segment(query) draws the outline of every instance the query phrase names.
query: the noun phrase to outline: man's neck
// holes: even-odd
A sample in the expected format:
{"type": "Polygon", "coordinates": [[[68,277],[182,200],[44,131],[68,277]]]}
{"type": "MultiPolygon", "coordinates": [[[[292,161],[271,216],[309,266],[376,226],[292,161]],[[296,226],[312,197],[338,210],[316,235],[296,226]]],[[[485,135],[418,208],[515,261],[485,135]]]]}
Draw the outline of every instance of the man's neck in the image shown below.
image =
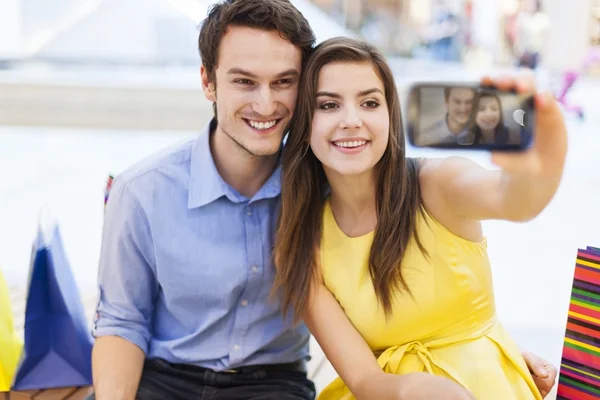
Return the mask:
{"type": "Polygon", "coordinates": [[[238,192],[242,195],[250,198],[255,195],[273,173],[276,167],[279,155],[277,154],[270,156],[260,156],[252,155],[242,148],[217,126],[215,131],[210,133],[210,146],[212,155],[217,169],[222,178],[226,182],[238,192]]]}
{"type": "Polygon", "coordinates": [[[341,176],[338,174],[329,172],[328,179],[331,190],[331,198],[330,202],[332,210],[335,214],[337,223],[339,227],[347,236],[354,237],[363,235],[374,230],[377,222],[376,203],[376,189],[374,173],[370,173],[359,176],[341,176]]]}
{"type": "Polygon", "coordinates": [[[464,125],[458,123],[447,115],[446,118],[447,125],[449,129],[449,130],[452,134],[457,135],[463,131],[464,125]]]}

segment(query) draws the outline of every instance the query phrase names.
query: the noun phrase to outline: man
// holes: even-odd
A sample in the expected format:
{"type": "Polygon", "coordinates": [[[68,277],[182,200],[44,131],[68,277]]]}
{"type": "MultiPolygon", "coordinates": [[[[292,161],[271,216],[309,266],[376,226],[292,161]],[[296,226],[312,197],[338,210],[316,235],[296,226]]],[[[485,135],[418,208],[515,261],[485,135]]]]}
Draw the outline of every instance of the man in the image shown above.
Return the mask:
{"type": "Polygon", "coordinates": [[[269,301],[273,272],[270,259],[280,184],[278,156],[285,130],[294,109],[302,61],[314,45],[315,37],[306,20],[287,0],[245,0],[224,2],[212,8],[200,32],[199,45],[202,61],[201,77],[206,97],[213,102],[217,118],[194,140],[150,158],[114,179],[106,210],[99,273],[100,296],[94,333],[97,338],[93,353],[94,387],[99,400],[141,399],[313,399],[315,394],[314,385],[306,378],[309,334],[304,326],[294,327],[282,320],[277,303],[269,301]]]}
{"type": "MultiPolygon", "coordinates": [[[[148,158],[114,179],[106,210],[99,273],[100,296],[94,334],[97,339],[93,351],[95,398],[99,400],[164,399],[314,399],[316,390],[306,374],[309,333],[304,325],[294,327],[282,318],[278,302],[270,299],[273,271],[271,256],[280,190],[279,155],[284,134],[294,109],[302,63],[314,45],[314,35],[305,19],[287,0],[225,0],[212,8],[201,29],[199,43],[202,62],[201,75],[204,94],[214,105],[215,117],[196,139],[148,158]]],[[[529,364],[534,368],[540,360],[528,356],[529,364]]]]}
{"type": "Polygon", "coordinates": [[[464,132],[472,116],[472,111],[475,94],[475,90],[467,87],[453,87],[444,89],[444,96],[445,110],[444,117],[429,127],[424,129],[424,131],[420,138],[424,145],[443,145],[456,144],[460,134],[464,132]]]}

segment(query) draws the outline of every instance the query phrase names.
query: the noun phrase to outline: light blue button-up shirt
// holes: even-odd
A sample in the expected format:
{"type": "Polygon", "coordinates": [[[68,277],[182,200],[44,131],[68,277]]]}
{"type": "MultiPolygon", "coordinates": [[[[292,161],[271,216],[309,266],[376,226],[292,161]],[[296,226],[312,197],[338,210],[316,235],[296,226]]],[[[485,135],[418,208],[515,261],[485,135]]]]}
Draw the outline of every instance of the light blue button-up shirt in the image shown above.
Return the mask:
{"type": "Polygon", "coordinates": [[[279,201],[281,171],[279,167],[252,198],[243,197],[223,180],[215,167],[209,145],[210,125],[197,138],[153,156],[139,163],[116,178],[106,207],[99,270],[100,296],[93,333],[95,337],[114,335],[121,337],[140,347],[148,358],[163,358],[170,362],[192,364],[216,370],[230,369],[245,365],[286,363],[308,358],[309,331],[302,324],[294,328],[290,318],[283,322],[279,303],[269,298],[274,272],[271,256],[279,201]]]}

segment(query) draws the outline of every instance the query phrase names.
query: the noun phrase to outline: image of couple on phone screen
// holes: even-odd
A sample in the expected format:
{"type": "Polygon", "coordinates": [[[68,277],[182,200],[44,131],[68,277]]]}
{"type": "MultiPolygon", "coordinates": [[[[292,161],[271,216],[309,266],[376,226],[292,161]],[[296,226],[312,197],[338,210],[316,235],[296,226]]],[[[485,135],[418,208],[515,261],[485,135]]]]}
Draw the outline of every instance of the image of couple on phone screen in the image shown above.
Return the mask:
{"type": "Polygon", "coordinates": [[[419,131],[415,138],[415,144],[422,146],[457,147],[471,146],[493,148],[499,148],[507,146],[519,146],[525,143],[528,139],[525,127],[525,97],[511,93],[499,93],[490,89],[455,86],[456,87],[429,87],[420,89],[420,112],[419,131]]]}

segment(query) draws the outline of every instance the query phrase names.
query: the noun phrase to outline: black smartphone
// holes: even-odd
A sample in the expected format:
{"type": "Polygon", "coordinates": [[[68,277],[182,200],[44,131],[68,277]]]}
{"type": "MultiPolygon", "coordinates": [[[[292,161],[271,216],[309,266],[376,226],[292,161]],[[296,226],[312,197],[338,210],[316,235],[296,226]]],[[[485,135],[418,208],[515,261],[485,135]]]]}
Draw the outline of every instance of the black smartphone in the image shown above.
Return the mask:
{"type": "Polygon", "coordinates": [[[535,107],[533,94],[518,94],[515,90],[505,91],[492,87],[466,83],[417,83],[410,88],[407,109],[407,134],[410,144],[416,147],[425,147],[445,149],[469,149],[503,151],[523,151],[530,147],[534,139],[535,107]]]}

